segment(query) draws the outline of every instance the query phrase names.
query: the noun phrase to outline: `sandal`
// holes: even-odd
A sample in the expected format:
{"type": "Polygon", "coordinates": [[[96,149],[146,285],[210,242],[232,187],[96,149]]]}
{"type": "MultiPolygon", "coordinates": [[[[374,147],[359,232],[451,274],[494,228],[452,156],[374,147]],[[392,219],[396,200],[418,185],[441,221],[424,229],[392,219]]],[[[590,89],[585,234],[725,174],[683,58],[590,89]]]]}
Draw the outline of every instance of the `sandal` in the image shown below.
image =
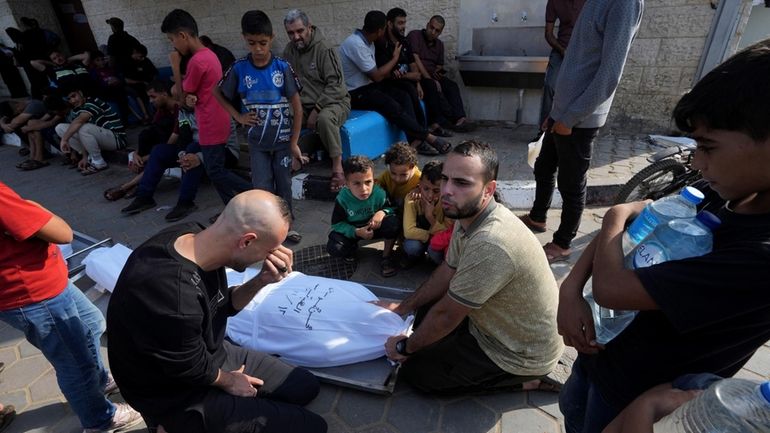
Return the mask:
{"type": "Polygon", "coordinates": [[[114,201],[119,199],[125,196],[127,191],[120,186],[116,186],[118,187],[113,187],[105,190],[103,194],[105,199],[109,201],[114,201]]]}
{"type": "Polygon", "coordinates": [[[423,141],[416,148],[417,153],[421,155],[431,156],[435,156],[439,154],[439,151],[427,143],[423,141]]]}
{"type": "Polygon", "coordinates": [[[436,149],[440,154],[444,154],[448,153],[451,149],[452,147],[451,143],[438,137],[434,140],[434,142],[429,144],[436,149]]]}
{"type": "Polygon", "coordinates": [[[549,242],[543,246],[544,251],[548,260],[549,264],[556,262],[567,260],[570,256],[572,251],[568,248],[564,249],[557,245],[552,242],[549,242]]]}
{"type": "Polygon", "coordinates": [[[434,135],[438,137],[452,137],[454,134],[440,126],[439,126],[434,129],[430,131],[429,130],[430,134],[434,135]]]}
{"type": "Polygon", "coordinates": [[[290,230],[292,231],[289,231],[286,237],[286,240],[294,243],[298,243],[302,241],[302,236],[296,231],[294,230],[290,230]]]}
{"type": "Polygon", "coordinates": [[[333,172],[330,181],[330,191],[334,193],[339,192],[346,183],[344,173],[342,172],[333,172]]]}
{"type": "Polygon", "coordinates": [[[25,161],[16,167],[22,170],[27,171],[38,169],[49,165],[48,162],[29,159],[29,160],[25,161]]]}
{"type": "Polygon", "coordinates": [[[84,176],[88,176],[99,172],[105,170],[110,166],[106,165],[102,166],[104,167],[97,167],[89,163],[85,168],[85,169],[81,170],[81,174],[84,176]]]}
{"type": "Polygon", "coordinates": [[[21,162],[17,163],[15,166],[16,168],[21,169],[23,165],[27,164],[32,159],[26,159],[21,162]]]}
{"type": "Polygon", "coordinates": [[[397,269],[391,257],[383,257],[380,265],[381,267],[381,275],[387,278],[396,275],[397,269]]]}
{"type": "Polygon", "coordinates": [[[126,199],[130,199],[135,198],[137,193],[138,188],[138,184],[126,189],[126,191],[124,197],[126,199]]]}
{"type": "Polygon", "coordinates": [[[552,392],[559,393],[564,385],[547,376],[545,376],[538,379],[538,385],[536,388],[528,389],[524,389],[524,383],[521,383],[513,385],[513,391],[531,391],[552,392]]]}

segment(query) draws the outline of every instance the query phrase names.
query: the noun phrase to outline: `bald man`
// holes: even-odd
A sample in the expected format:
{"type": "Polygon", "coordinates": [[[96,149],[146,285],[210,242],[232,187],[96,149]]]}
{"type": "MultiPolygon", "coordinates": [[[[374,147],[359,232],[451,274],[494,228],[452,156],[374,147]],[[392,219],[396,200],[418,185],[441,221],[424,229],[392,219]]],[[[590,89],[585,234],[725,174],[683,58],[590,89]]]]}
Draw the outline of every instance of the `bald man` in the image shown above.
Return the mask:
{"type": "Polygon", "coordinates": [[[282,280],[292,270],[292,251],[280,245],[289,228],[290,212],[286,202],[269,192],[251,189],[234,197],[213,225],[205,229],[197,223],[180,224],[161,231],[136,249],[126,263],[110,300],[107,317],[108,349],[111,368],[125,400],[152,424],[160,424],[168,433],[223,432],[326,432],[326,423],[321,417],[303,408],[319,393],[319,384],[307,370],[291,366],[269,355],[235,346],[224,340],[227,318],[237,313],[266,285],[282,280]],[[242,272],[248,265],[264,260],[258,275],[241,286],[226,287],[225,266],[242,272]]]}

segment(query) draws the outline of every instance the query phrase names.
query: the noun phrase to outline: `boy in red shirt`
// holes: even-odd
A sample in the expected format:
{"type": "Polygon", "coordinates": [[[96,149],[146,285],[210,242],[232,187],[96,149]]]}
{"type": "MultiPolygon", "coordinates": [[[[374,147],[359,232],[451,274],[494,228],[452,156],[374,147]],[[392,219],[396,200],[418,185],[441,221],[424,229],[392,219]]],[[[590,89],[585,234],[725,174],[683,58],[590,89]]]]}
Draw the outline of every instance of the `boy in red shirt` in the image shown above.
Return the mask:
{"type": "Polygon", "coordinates": [[[83,426],[86,433],[128,428],[142,421],[141,415],[125,403],[112,404],[104,395],[116,391],[117,387],[102,363],[100,352],[100,338],[105,329],[105,322],[102,314],[68,278],[68,270],[57,244],[71,242],[73,231],[66,222],[34,202],[23,199],[6,185],[0,181],[0,319],[24,333],[28,341],[40,350],[55,369],[59,387],[83,426]]]}
{"type": "Polygon", "coordinates": [[[160,31],[166,34],[174,49],[169,55],[175,83],[181,83],[181,100],[187,99],[188,105],[195,107],[195,115],[199,130],[199,139],[207,174],[225,205],[234,195],[252,188],[251,184],[225,167],[228,151],[226,146],[231,130],[230,116],[215,99],[212,91],[222,79],[221,65],[215,54],[203,45],[198,36],[197,23],[187,11],[175,9],[164,18],[160,31]],[[182,79],[180,66],[182,56],[191,56],[187,64],[184,78],[182,79]]]}

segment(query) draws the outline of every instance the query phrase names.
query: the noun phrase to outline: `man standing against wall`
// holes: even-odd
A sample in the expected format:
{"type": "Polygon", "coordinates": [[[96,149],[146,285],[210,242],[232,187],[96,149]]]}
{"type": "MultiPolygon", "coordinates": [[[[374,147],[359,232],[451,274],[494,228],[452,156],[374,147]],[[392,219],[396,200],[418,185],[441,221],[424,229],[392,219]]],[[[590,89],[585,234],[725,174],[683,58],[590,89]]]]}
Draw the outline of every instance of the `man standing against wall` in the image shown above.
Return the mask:
{"type": "Polygon", "coordinates": [[[564,57],[575,23],[586,0],[548,0],[546,10],[545,39],[552,49],[546,71],[541,106],[541,112],[539,120],[540,126],[547,119],[552,107],[554,91],[560,67],[564,57]],[[557,19],[559,24],[557,35],[554,35],[554,29],[557,19]]]}
{"type": "Polygon", "coordinates": [[[342,154],[340,130],[350,112],[350,98],[345,84],[339,57],[336,50],[328,44],[318,28],[312,25],[307,15],[299,9],[293,9],[288,12],[284,19],[284,25],[290,40],[284,51],[284,57],[294,68],[302,84],[301,98],[304,112],[303,126],[317,132],[332,161],[332,174],[330,188],[332,192],[338,192],[345,183],[342,165],[342,154]]]}
{"type": "Polygon", "coordinates": [[[585,5],[580,14],[557,80],[553,104],[550,114],[542,127],[546,131],[541,152],[535,163],[536,192],[533,207],[527,215],[520,216],[522,220],[532,231],[546,232],[546,213],[550,206],[556,179],[555,175],[558,168],[558,187],[563,200],[561,220],[558,230],[554,233],[553,240],[545,245],[544,249],[550,262],[566,259],[571,253],[570,245],[576,235],[585,204],[587,176],[594,140],[599,130],[605,123],[627,58],[631,43],[640,25],[644,0],[596,0],[585,5]]]}

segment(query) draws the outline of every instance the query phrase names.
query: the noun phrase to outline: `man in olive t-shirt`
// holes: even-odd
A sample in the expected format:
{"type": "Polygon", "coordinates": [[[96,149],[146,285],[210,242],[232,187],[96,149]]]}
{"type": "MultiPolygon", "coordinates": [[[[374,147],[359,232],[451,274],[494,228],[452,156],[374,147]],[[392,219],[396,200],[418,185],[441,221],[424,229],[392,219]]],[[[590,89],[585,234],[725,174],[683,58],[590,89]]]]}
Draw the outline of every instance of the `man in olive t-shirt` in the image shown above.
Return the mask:
{"type": "Polygon", "coordinates": [[[446,260],[416,292],[399,305],[389,305],[396,313],[404,314],[417,309],[416,330],[410,337],[400,335],[389,338],[386,344],[386,353],[391,360],[404,362],[401,373],[414,387],[426,392],[449,393],[474,392],[499,388],[552,390],[553,386],[542,380],[556,365],[563,351],[563,345],[556,328],[558,289],[544,253],[537,239],[508,209],[493,200],[498,166],[496,153],[487,145],[468,140],[455,148],[444,163],[441,192],[444,215],[457,220],[446,260]]]}

